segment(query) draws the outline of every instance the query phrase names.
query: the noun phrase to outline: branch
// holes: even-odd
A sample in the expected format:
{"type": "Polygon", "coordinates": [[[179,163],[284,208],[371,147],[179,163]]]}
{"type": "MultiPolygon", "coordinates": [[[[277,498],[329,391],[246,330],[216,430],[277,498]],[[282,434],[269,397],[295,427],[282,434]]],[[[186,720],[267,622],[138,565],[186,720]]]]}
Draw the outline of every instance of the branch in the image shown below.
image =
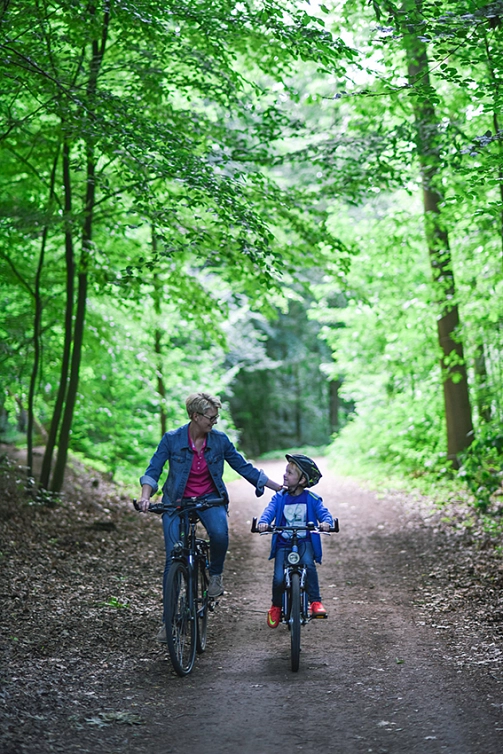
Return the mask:
{"type": "Polygon", "coordinates": [[[34,292],[27,281],[23,277],[17,269],[12,261],[9,256],[4,253],[5,252],[0,251],[0,255],[7,263],[10,267],[15,276],[18,278],[21,283],[28,291],[33,298],[35,297],[34,292]]]}
{"type": "MultiPolygon", "coordinates": [[[[7,144],[7,151],[11,152],[12,154],[34,174],[44,186],[47,186],[45,177],[41,175],[35,167],[30,163],[28,159],[19,154],[14,148],[7,144]]],[[[52,197],[55,198],[58,205],[61,206],[59,198],[55,195],[52,197]]]]}
{"type": "MultiPolygon", "coordinates": [[[[359,91],[350,93],[346,92],[338,93],[334,96],[330,97],[321,96],[322,99],[331,101],[340,99],[343,97],[378,97],[389,96],[400,91],[414,89],[422,80],[426,78],[453,55],[471,39],[480,26],[484,24],[486,18],[477,22],[469,35],[453,48],[441,59],[430,67],[428,65],[422,74],[416,77],[413,84],[408,83],[398,87],[391,87],[388,91],[380,92],[372,92],[367,89],[363,89],[359,91]]],[[[369,71],[373,76],[387,84],[386,80],[375,71],[369,71]]],[[[426,46],[427,42],[421,40],[426,46]]]]}
{"type": "Polygon", "coordinates": [[[41,105],[25,117],[15,121],[11,124],[3,134],[0,134],[0,141],[6,139],[15,128],[23,124],[31,119],[35,116],[42,110],[46,110],[48,104],[56,99],[54,95],[46,102],[41,105]]]}

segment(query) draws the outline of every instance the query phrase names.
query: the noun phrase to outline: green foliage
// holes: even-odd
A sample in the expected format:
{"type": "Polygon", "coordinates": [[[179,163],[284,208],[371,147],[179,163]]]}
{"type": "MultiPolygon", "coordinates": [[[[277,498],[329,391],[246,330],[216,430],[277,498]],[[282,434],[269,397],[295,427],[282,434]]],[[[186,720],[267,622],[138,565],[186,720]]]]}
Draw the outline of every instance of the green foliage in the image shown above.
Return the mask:
{"type": "MultiPolygon", "coordinates": [[[[449,299],[460,308],[461,324],[453,338],[464,345],[477,436],[483,437],[487,425],[496,436],[502,419],[501,339],[502,222],[500,111],[502,50],[499,8],[467,2],[408,2],[398,7],[391,3],[374,3],[372,9],[350,0],[330,14],[329,29],[344,30],[359,54],[360,69],[349,66],[345,80],[334,80],[332,88],[322,86],[325,112],[331,99],[334,112],[345,121],[345,132],[324,133],[308,153],[324,170],[319,175],[319,192],[337,198],[330,227],[345,246],[358,250],[348,274],[328,268],[312,314],[324,325],[322,333],[333,350],[335,364],[331,372],[341,375],[343,397],[356,402],[356,414],[334,441],[332,457],[350,462],[353,468],[382,464],[387,470],[435,478],[453,472],[446,458],[442,381],[450,372],[440,370],[435,321],[441,311],[429,269],[425,229],[421,204],[421,171],[426,163],[424,145],[439,171],[428,175],[439,193],[440,216],[435,223],[450,237],[456,297],[449,299]],[[411,45],[426,53],[417,77],[407,78],[406,48],[411,45]],[[415,122],[418,106],[428,121],[416,133],[415,122]],[[359,208],[347,209],[347,198],[359,208]]],[[[484,457],[493,458],[485,444],[475,453],[468,476],[482,480],[487,500],[494,491],[495,480],[484,473],[484,457]]],[[[449,371],[459,364],[459,356],[451,355],[449,371]]]]}
{"type": "MultiPolygon", "coordinates": [[[[245,310],[244,317],[235,317],[229,339],[232,346],[226,358],[226,365],[237,371],[227,394],[234,421],[239,431],[241,445],[255,457],[279,448],[304,445],[326,445],[330,438],[330,387],[320,367],[330,360],[330,351],[318,337],[319,323],[308,318],[309,295],[298,282],[285,289],[285,299],[282,309],[277,306],[275,319],[268,321],[258,316],[250,317],[245,310]]],[[[306,285],[316,276],[315,271],[311,270],[298,275],[306,285]]]]}
{"type": "Polygon", "coordinates": [[[491,499],[493,494],[502,488],[503,474],[503,434],[490,427],[482,427],[477,437],[463,456],[461,468],[457,474],[465,481],[474,498],[476,507],[483,512],[489,512],[491,505],[491,499]]]}
{"type": "Polygon", "coordinates": [[[69,343],[63,314],[70,284],[85,281],[86,325],[70,446],[122,477],[141,463],[159,438],[162,418],[171,426],[184,421],[183,400],[189,391],[203,387],[226,395],[245,444],[253,453],[298,444],[323,445],[335,429],[334,456],[379,463],[414,476],[452,474],[445,453],[444,379],[467,367],[476,440],[463,461],[462,477],[487,511],[501,468],[496,442],[503,417],[503,159],[501,114],[503,57],[501,5],[462,0],[363,3],[359,0],[313,7],[272,0],[249,3],[203,0],[194,3],[148,0],[125,3],[34,2],[6,3],[0,12],[1,129],[0,134],[0,424],[3,437],[23,436],[31,386],[37,443],[45,440],[60,383],[64,345],[69,343]],[[457,305],[461,323],[451,337],[464,348],[465,365],[455,351],[440,364],[437,319],[457,305]],[[427,247],[437,250],[443,233],[450,243],[449,278],[433,283],[427,247]],[[437,191],[436,210],[423,214],[422,189],[437,191]],[[346,428],[336,422],[355,406],[356,411],[346,428]]]}
{"type": "MultiPolygon", "coordinates": [[[[0,74],[5,84],[0,99],[4,125],[0,133],[1,315],[2,395],[13,395],[19,410],[40,421],[40,441],[51,422],[51,411],[59,394],[67,401],[63,425],[73,421],[71,447],[108,463],[115,473],[123,463],[136,463],[155,434],[154,417],[162,412],[166,421],[179,421],[181,395],[203,384],[214,391],[224,377],[219,364],[224,337],[220,327],[226,308],[225,296],[239,292],[261,307],[264,292],[279,285],[280,273],[305,262],[305,258],[331,242],[325,226],[326,215],[300,186],[280,185],[272,174],[277,139],[303,128],[287,111],[278,93],[288,87],[282,82],[300,60],[340,70],[357,53],[325,29],[322,21],[289,3],[264,2],[254,4],[201,0],[195,4],[139,0],[132,5],[96,1],[85,7],[68,0],[4,5],[0,19],[0,74]],[[142,366],[137,360],[142,326],[148,375],[136,376],[142,366]],[[119,338],[110,307],[118,306],[127,325],[119,338]],[[67,386],[64,372],[65,354],[72,354],[72,375],[67,386]],[[148,303],[156,310],[156,322],[137,312],[148,303]],[[87,327],[81,352],[79,328],[83,327],[87,309],[87,327]],[[64,317],[65,298],[69,303],[70,323],[64,317]],[[109,310],[100,322],[97,309],[109,310]],[[73,407],[77,378],[81,385],[73,407]]],[[[66,451],[66,430],[60,434],[60,458],[66,451]]]]}
{"type": "Polygon", "coordinates": [[[430,391],[423,393],[422,400],[412,401],[410,395],[399,395],[390,400],[383,400],[379,390],[374,392],[372,383],[368,381],[368,395],[358,402],[358,413],[341,431],[330,447],[329,454],[337,464],[351,464],[354,471],[361,465],[379,463],[393,474],[401,471],[414,477],[426,474],[444,475],[451,470],[446,457],[443,416],[441,400],[436,400],[435,385],[431,385],[430,391]]]}
{"type": "MultiPolygon", "coordinates": [[[[157,391],[153,341],[155,322],[152,299],[145,295],[146,310],[144,314],[139,307],[123,307],[119,310],[106,300],[100,299],[90,303],[84,358],[72,431],[71,448],[106,466],[106,470],[120,480],[129,476],[128,470],[142,466],[161,437],[159,418],[161,399],[157,391]]],[[[156,367],[162,370],[167,397],[163,404],[169,426],[176,426],[187,421],[184,405],[185,396],[203,384],[217,394],[221,389],[224,371],[217,363],[223,359],[222,345],[209,343],[205,332],[199,329],[199,322],[183,319],[174,307],[165,306],[162,310],[163,338],[163,353],[156,367]]],[[[54,371],[54,383],[46,382],[44,399],[50,404],[57,382],[57,371],[54,371]]],[[[39,414],[46,410],[41,402],[39,414]]]]}
{"type": "Polygon", "coordinates": [[[112,596],[106,601],[98,603],[100,607],[110,607],[118,609],[124,609],[130,607],[128,600],[124,601],[118,597],[112,596]]]}
{"type": "Polygon", "coordinates": [[[306,445],[306,446],[278,449],[265,453],[259,457],[263,460],[283,460],[286,454],[303,454],[313,458],[322,457],[326,455],[327,450],[327,446],[316,446],[306,445]]]}
{"type": "Polygon", "coordinates": [[[363,211],[352,210],[348,213],[339,205],[334,212],[334,219],[343,238],[361,247],[357,262],[343,279],[330,280],[316,288],[318,302],[311,312],[323,325],[322,334],[332,348],[335,363],[333,368],[342,378],[341,396],[356,401],[356,414],[336,438],[331,452],[334,458],[378,462],[395,471],[400,468],[415,475],[446,467],[442,399],[438,389],[439,373],[428,269],[421,247],[420,219],[412,215],[407,197],[397,193],[393,200],[377,199],[363,211]]]}

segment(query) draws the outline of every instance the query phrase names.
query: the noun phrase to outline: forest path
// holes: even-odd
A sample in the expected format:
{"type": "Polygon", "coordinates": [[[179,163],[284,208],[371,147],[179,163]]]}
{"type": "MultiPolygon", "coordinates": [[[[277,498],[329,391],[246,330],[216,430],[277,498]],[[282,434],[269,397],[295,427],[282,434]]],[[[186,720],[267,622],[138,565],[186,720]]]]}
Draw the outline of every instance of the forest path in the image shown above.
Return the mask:
{"type": "MultiPolygon", "coordinates": [[[[268,754],[287,752],[349,754],[499,754],[503,749],[503,699],[498,697],[499,687],[484,668],[458,664],[451,654],[446,626],[428,624],[418,604],[425,576],[441,556],[434,532],[404,508],[399,495],[378,496],[328,472],[322,459],[323,478],[317,489],[329,509],[340,518],[341,533],[323,538],[324,558],[319,572],[322,597],[330,619],[315,621],[303,629],[300,671],[294,675],[289,668],[289,635],[283,625],[271,631],[264,620],[270,601],[272,563],[267,561],[271,537],[250,534],[251,517],[259,515],[270,495],[257,499],[251,486],[241,480],[229,484],[231,541],[225,573],[226,593],[210,619],[208,647],[190,676],[182,679],[175,676],[162,648],[152,641],[160,611],[157,597],[151,613],[119,612],[107,629],[104,621],[98,637],[94,623],[88,621],[89,656],[80,673],[80,689],[69,685],[65,705],[44,735],[2,750],[2,754],[57,751],[102,754],[268,754]],[[106,650],[115,629],[113,649],[106,650]]],[[[154,558],[157,578],[162,560],[161,531],[157,519],[128,515],[130,534],[114,547],[131,560],[137,584],[152,586],[154,558]],[[133,543],[131,539],[140,528],[142,537],[133,543]],[[139,574],[138,563],[146,564],[139,574]]],[[[269,462],[262,464],[272,479],[281,480],[284,462],[269,462]]],[[[61,646],[57,652],[60,663],[82,663],[84,659],[66,660],[61,646]]],[[[117,566],[111,558],[107,566],[109,579],[117,566]]]]}

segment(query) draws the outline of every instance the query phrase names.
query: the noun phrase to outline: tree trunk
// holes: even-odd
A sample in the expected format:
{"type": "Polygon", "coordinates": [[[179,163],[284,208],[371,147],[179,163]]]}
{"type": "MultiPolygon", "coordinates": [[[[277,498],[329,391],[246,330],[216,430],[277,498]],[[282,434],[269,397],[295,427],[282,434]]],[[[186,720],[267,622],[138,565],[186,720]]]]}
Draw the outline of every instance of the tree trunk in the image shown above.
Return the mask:
{"type": "MultiPolygon", "coordinates": [[[[161,314],[162,288],[156,275],[154,281],[154,309],[157,319],[154,337],[154,347],[157,358],[157,388],[160,399],[160,418],[161,438],[166,433],[167,429],[166,400],[166,393],[163,375],[162,342],[162,336],[163,332],[159,326],[161,314]]],[[[154,227],[152,229],[152,248],[155,257],[157,251],[157,239],[154,227]]]]}
{"type": "Polygon", "coordinates": [[[167,432],[167,417],[165,408],[166,392],[163,378],[162,367],[162,350],[161,339],[162,331],[158,328],[155,329],[155,352],[157,356],[157,388],[160,398],[160,421],[161,437],[167,432]]]}
{"type": "Polygon", "coordinates": [[[329,381],[329,409],[330,431],[332,433],[336,433],[339,429],[339,390],[342,383],[339,379],[329,381]]]}
{"type": "Polygon", "coordinates": [[[79,262],[77,302],[73,333],[73,346],[67,395],[58,442],[58,452],[51,487],[52,492],[60,493],[63,484],[69,445],[73,416],[77,395],[84,333],[88,280],[88,269],[92,238],[92,221],[95,196],[95,165],[92,147],[88,150],[87,164],[86,212],[83,229],[81,254],[79,262]]]}
{"type": "Polygon", "coordinates": [[[74,277],[75,273],[75,262],[73,240],[72,213],[72,192],[70,166],[70,146],[65,139],[63,146],[62,164],[63,168],[64,208],[64,221],[66,276],[65,332],[59,386],[42,464],[40,479],[40,487],[45,490],[49,490],[49,485],[53,456],[67,389],[73,334],[74,277]]]}
{"type": "Polygon", "coordinates": [[[419,15],[414,13],[420,6],[411,0],[403,6],[408,18],[401,19],[404,32],[404,45],[407,62],[409,83],[413,86],[421,85],[424,94],[412,98],[416,130],[416,140],[422,179],[425,229],[430,261],[439,309],[437,321],[438,340],[442,354],[441,362],[447,434],[447,453],[455,469],[459,466],[458,454],[470,444],[473,438],[473,429],[466,368],[462,344],[459,333],[460,323],[458,308],[455,298],[455,282],[448,234],[443,222],[441,212],[441,161],[438,143],[438,123],[434,107],[428,93],[434,94],[429,78],[427,48],[416,34],[416,28],[409,28],[410,21],[420,21],[419,15]]]}
{"type": "MultiPolygon", "coordinates": [[[[494,91],[493,119],[493,123],[496,139],[500,131],[497,104],[500,100],[500,87],[499,78],[497,74],[497,64],[493,59],[488,39],[486,33],[484,33],[484,41],[488,67],[494,91]]],[[[503,169],[501,163],[502,143],[500,138],[497,142],[500,154],[500,158],[497,172],[498,176],[499,191],[501,204],[499,217],[500,225],[499,229],[502,247],[502,261],[503,259],[503,169]]],[[[499,17],[488,18],[491,28],[496,28],[500,23],[499,17]]]]}
{"type": "Polygon", "coordinates": [[[302,388],[299,371],[299,365],[297,362],[293,362],[292,367],[294,386],[294,391],[296,398],[293,409],[295,424],[295,429],[296,445],[301,446],[303,441],[302,438],[302,388]]]}
{"type": "Polygon", "coordinates": [[[476,393],[477,407],[479,416],[486,423],[490,422],[492,417],[490,389],[489,388],[484,345],[480,344],[477,348],[476,356],[474,366],[476,381],[476,393]]]}
{"type": "Polygon", "coordinates": [[[34,286],[34,303],[35,307],[33,328],[34,356],[29,387],[27,412],[28,416],[27,431],[27,469],[28,477],[33,477],[33,438],[34,416],[34,399],[39,367],[41,347],[41,335],[42,305],[40,285],[43,267],[53,200],[56,175],[60,147],[58,145],[50,177],[47,217],[43,228],[41,246],[34,286]]]}
{"type": "MultiPolygon", "coordinates": [[[[73,336],[73,347],[68,388],[58,444],[58,454],[53,476],[51,488],[53,492],[59,493],[62,488],[68,453],[73,416],[77,395],[84,334],[89,264],[92,248],[93,215],[96,195],[96,165],[94,145],[93,126],[89,117],[88,126],[89,130],[86,134],[86,190],[81,255],[79,263],[77,302],[73,336]]],[[[94,40],[92,44],[92,54],[87,91],[87,103],[88,113],[93,113],[98,81],[98,76],[105,52],[110,19],[109,3],[105,1],[101,40],[94,40]]],[[[97,7],[91,6],[89,13],[95,15],[97,7]]]]}

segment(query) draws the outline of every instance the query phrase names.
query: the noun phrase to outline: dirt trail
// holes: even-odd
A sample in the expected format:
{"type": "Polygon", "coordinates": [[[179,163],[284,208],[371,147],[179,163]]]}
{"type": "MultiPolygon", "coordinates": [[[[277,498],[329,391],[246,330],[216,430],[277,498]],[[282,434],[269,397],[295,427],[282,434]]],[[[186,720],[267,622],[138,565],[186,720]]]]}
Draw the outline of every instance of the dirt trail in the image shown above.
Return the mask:
{"type": "MultiPolygon", "coordinates": [[[[289,666],[289,636],[284,626],[270,630],[264,616],[269,605],[272,564],[267,561],[270,539],[249,533],[251,517],[260,513],[270,495],[258,499],[244,480],[229,484],[231,496],[231,543],[225,573],[226,593],[210,622],[209,644],[191,676],[181,680],[173,674],[162,650],[152,645],[158,613],[132,611],[117,628],[124,652],[107,650],[106,620],[103,625],[104,643],[95,654],[95,671],[83,668],[80,689],[69,689],[67,698],[73,709],[60,709],[59,718],[39,736],[0,750],[5,754],[58,751],[98,754],[264,754],[297,751],[309,754],[323,750],[336,754],[499,754],[503,749],[503,701],[500,684],[483,666],[463,665],[452,651],[453,627],[431,626],[418,605],[425,576],[442,555],[433,533],[418,518],[406,513],[397,496],[379,498],[348,480],[337,479],[326,471],[317,489],[332,512],[340,518],[341,534],[324,537],[324,561],[319,571],[323,602],[329,611],[329,620],[313,622],[303,629],[300,672],[293,674],[289,666]]],[[[161,527],[145,519],[128,519],[129,545],[134,531],[143,530],[132,555],[137,590],[148,589],[161,570],[161,527]]],[[[269,476],[280,480],[284,463],[264,463],[269,476]]],[[[115,546],[128,547],[125,540],[115,546]]]]}

